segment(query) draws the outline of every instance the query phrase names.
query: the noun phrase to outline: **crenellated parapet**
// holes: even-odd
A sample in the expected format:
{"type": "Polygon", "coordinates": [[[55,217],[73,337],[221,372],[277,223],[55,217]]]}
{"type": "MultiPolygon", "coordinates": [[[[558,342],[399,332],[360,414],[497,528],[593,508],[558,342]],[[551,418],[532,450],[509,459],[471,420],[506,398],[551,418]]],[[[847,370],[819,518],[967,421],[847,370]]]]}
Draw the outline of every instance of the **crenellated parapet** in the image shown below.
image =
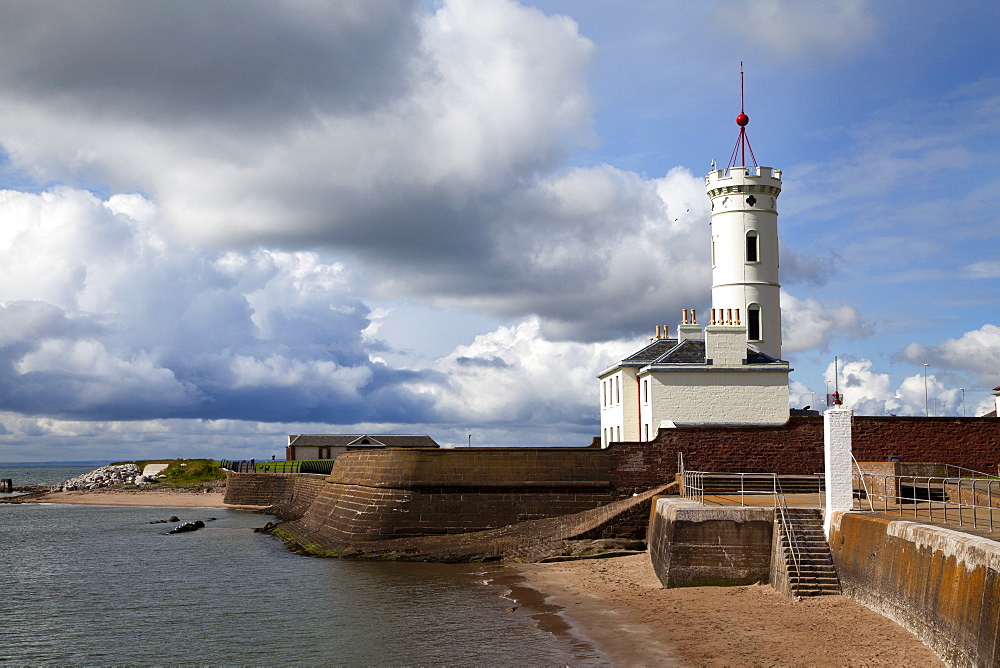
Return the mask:
{"type": "Polygon", "coordinates": [[[709,173],[706,178],[706,188],[709,198],[713,199],[721,195],[751,194],[768,196],[775,198],[781,193],[781,171],[768,167],[758,167],[755,174],[751,168],[741,166],[731,168],[727,173],[723,170],[715,170],[709,173]]]}

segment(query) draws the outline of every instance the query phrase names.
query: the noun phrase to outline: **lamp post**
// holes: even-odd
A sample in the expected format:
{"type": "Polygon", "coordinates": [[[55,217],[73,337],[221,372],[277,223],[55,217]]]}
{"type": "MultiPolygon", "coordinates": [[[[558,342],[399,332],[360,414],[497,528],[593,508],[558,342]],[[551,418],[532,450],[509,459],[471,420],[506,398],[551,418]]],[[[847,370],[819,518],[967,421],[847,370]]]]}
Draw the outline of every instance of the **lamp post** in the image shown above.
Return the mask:
{"type": "Polygon", "coordinates": [[[927,386],[927,368],[929,365],[929,363],[923,363],[924,377],[924,383],[925,405],[925,417],[929,417],[928,393],[927,386]]]}
{"type": "Polygon", "coordinates": [[[965,393],[965,392],[964,388],[960,388],[962,405],[963,413],[963,418],[966,417],[965,393]]]}

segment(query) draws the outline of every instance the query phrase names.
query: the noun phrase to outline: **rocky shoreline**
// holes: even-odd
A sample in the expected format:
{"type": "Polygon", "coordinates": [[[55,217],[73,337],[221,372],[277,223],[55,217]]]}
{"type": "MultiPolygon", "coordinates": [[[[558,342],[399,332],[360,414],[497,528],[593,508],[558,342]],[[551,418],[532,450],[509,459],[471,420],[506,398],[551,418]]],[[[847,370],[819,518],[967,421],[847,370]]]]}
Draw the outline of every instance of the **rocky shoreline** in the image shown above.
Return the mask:
{"type": "Polygon", "coordinates": [[[205,500],[205,505],[220,506],[225,489],[225,480],[208,483],[180,485],[161,483],[156,475],[145,476],[134,463],[104,466],[55,485],[35,485],[14,487],[14,496],[0,496],[0,503],[73,503],[103,505],[169,505],[181,499],[181,505],[192,505],[195,497],[200,497],[205,500]]]}
{"type": "Polygon", "coordinates": [[[125,484],[143,485],[156,483],[156,477],[144,477],[141,470],[134,464],[120,464],[100,467],[90,472],[70,479],[58,485],[52,487],[49,491],[59,492],[64,491],[87,491],[125,484]]]}

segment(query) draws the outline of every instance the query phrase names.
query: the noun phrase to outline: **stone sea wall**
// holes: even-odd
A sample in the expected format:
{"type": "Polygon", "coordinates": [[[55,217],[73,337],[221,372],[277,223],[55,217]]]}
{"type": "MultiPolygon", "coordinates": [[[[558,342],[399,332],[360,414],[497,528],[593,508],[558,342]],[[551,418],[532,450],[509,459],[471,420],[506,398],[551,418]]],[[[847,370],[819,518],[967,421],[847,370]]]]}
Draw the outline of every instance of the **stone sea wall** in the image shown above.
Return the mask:
{"type": "Polygon", "coordinates": [[[328,480],[297,524],[309,534],[328,536],[333,541],[372,540],[441,534],[455,534],[486,530],[535,519],[572,514],[608,503],[615,498],[608,478],[607,457],[598,450],[527,448],[467,448],[451,450],[409,448],[350,452],[339,456],[328,480]]]}
{"type": "Polygon", "coordinates": [[[326,485],[326,476],[315,474],[245,473],[234,473],[228,472],[224,500],[226,504],[268,506],[273,508],[275,515],[281,519],[289,519],[302,516],[309,508],[319,493],[326,485]]]}
{"type": "Polygon", "coordinates": [[[950,665],[1000,666],[1000,542],[942,527],[883,517],[848,513],[835,518],[830,542],[843,593],[869,608],[893,620],[914,633],[950,665]]]}

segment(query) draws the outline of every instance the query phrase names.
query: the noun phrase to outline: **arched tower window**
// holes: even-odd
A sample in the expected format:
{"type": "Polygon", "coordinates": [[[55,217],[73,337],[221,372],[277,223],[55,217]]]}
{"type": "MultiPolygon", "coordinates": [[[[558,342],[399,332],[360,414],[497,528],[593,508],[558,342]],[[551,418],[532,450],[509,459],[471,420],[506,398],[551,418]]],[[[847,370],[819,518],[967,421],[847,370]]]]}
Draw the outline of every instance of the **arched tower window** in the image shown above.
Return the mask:
{"type": "Polygon", "coordinates": [[[746,240],[746,262],[759,262],[759,240],[758,233],[754,230],[747,231],[746,240]]]}
{"type": "Polygon", "coordinates": [[[748,340],[753,341],[757,341],[761,340],[761,309],[759,305],[754,303],[747,306],[747,332],[748,340]]]}

